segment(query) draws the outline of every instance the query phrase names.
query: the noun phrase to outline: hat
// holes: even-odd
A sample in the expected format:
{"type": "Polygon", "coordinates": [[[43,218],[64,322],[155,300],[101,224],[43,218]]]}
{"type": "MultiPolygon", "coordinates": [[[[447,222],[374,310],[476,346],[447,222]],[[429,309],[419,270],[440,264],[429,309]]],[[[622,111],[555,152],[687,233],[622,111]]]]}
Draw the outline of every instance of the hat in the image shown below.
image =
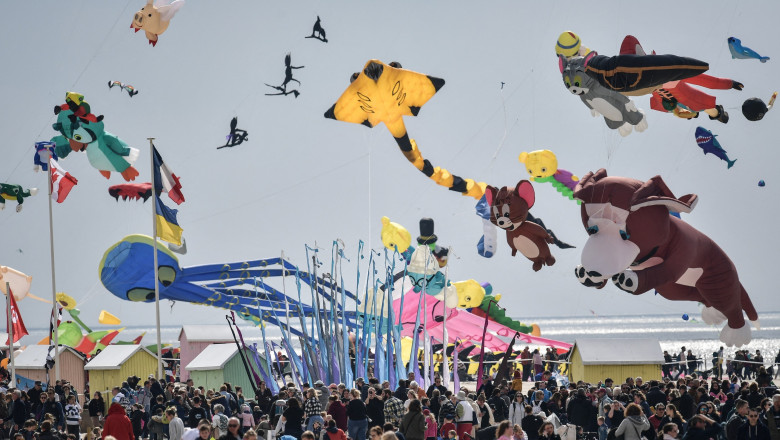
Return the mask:
{"type": "Polygon", "coordinates": [[[439,239],[434,233],[434,223],[433,219],[429,218],[422,218],[419,223],[420,231],[420,236],[417,237],[417,241],[419,245],[425,245],[429,244],[434,243],[439,239]]]}
{"type": "Polygon", "coordinates": [[[36,380],[34,383],[34,385],[39,386],[37,385],[42,385],[42,382],[40,380],[36,380]]]}
{"type": "Polygon", "coordinates": [[[606,394],[606,389],[604,388],[599,388],[600,389],[596,390],[596,393],[601,394],[606,394]]]}
{"type": "Polygon", "coordinates": [[[321,380],[317,380],[314,385],[317,386],[324,386],[324,382],[321,380]]]}
{"type": "Polygon", "coordinates": [[[428,409],[424,409],[423,412],[424,415],[426,416],[430,415],[430,410],[428,409]]]}
{"type": "Polygon", "coordinates": [[[466,400],[467,397],[465,392],[463,391],[459,391],[456,396],[456,399],[460,401],[462,400],[466,400]]]}

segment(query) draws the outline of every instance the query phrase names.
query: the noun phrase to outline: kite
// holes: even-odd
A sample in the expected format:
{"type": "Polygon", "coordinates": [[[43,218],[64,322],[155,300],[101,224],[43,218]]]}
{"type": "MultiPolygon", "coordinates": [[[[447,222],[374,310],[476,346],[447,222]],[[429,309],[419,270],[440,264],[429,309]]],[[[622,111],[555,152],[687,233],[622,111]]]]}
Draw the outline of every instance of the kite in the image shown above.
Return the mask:
{"type": "Polygon", "coordinates": [[[226,144],[216,148],[218,149],[236,146],[241,144],[245,141],[248,141],[248,133],[246,130],[238,129],[237,126],[237,117],[233,117],[230,124],[230,133],[226,137],[226,144]]]}
{"type": "MultiPolygon", "coordinates": [[[[706,112],[711,120],[717,120],[723,123],[728,123],[729,116],[722,106],[716,104],[716,98],[691,86],[695,85],[712,89],[729,89],[742,90],[744,86],[739,82],[726,78],[720,78],[704,74],[700,74],[686,79],[666,83],[659,88],[652,91],[651,100],[651,109],[663,112],[669,112],[678,117],[686,119],[696,118],[701,111],[706,112]]],[[[641,45],[635,37],[629,35],[624,38],[620,51],[620,55],[646,55],[641,45]]]]}
{"type": "Polygon", "coordinates": [[[108,84],[109,89],[114,88],[112,87],[117,86],[122,90],[123,90],[127,91],[130,97],[132,97],[139,93],[134,87],[128,84],[124,84],[119,81],[109,81],[108,84]]]}
{"type": "Polygon", "coordinates": [[[36,151],[34,157],[34,171],[40,171],[38,170],[48,171],[50,157],[55,160],[59,160],[54,150],[56,145],[52,142],[44,141],[42,142],[36,142],[35,145],[36,151]]]}
{"type": "Polygon", "coordinates": [[[293,77],[292,69],[300,69],[306,66],[292,66],[291,61],[291,53],[287,53],[285,57],[285,77],[282,84],[279,86],[275,86],[265,83],[266,86],[270,87],[279,91],[279,93],[274,93],[266,94],[266,96],[287,95],[292,93],[296,99],[300,93],[296,88],[290,91],[287,90],[287,85],[292,81],[294,81],[301,85],[300,81],[294,78],[293,77]]]}
{"type": "Polygon", "coordinates": [[[717,135],[714,135],[711,131],[707,130],[702,127],[697,127],[695,134],[697,144],[703,151],[704,155],[711,153],[722,160],[727,162],[727,168],[731,168],[738,159],[730,160],[726,153],[727,153],[720,145],[716,138],[717,135]]]}
{"type": "Polygon", "coordinates": [[[488,316],[490,320],[522,333],[537,336],[541,336],[540,327],[536,324],[527,325],[506,316],[506,309],[498,304],[502,296],[501,294],[492,295],[492,287],[488,282],[482,285],[484,292],[481,302],[475,307],[470,310],[471,313],[483,317],[488,316]],[[489,305],[493,302],[492,306],[489,305]]]}
{"type": "Polygon", "coordinates": [[[169,3],[165,0],[159,0],[155,2],[152,0],[147,0],[147,4],[134,14],[130,28],[135,30],[136,33],[141,30],[145,31],[146,38],[153,47],[157,45],[158,36],[166,31],[169,25],[170,21],[184,4],[184,0],[175,0],[169,3]]]}
{"type": "Polygon", "coordinates": [[[36,195],[38,190],[35,188],[31,188],[26,190],[20,185],[14,184],[0,183],[0,210],[5,209],[5,200],[12,200],[17,201],[16,212],[21,212],[25,198],[36,195]]]}
{"type": "Polygon", "coordinates": [[[524,164],[530,176],[530,180],[536,182],[548,182],[552,184],[554,188],[564,196],[573,201],[572,192],[579,178],[568,171],[558,168],[557,158],[553,152],[549,150],[537,150],[529,153],[523,151],[519,156],[519,161],[524,164]]]}
{"type": "Polygon", "coordinates": [[[551,254],[547,243],[553,243],[553,237],[542,227],[534,223],[526,222],[528,211],[535,203],[535,195],[532,185],[526,180],[521,180],[511,191],[508,187],[496,188],[488,185],[485,192],[486,199],[491,209],[491,222],[495,225],[506,231],[507,241],[512,251],[512,257],[519,251],[527,258],[533,262],[532,269],[538,272],[544,265],[551,266],[555,263],[555,259],[551,254]]]}
{"type": "Polygon", "coordinates": [[[55,152],[61,158],[65,158],[72,152],[79,152],[86,151],[89,162],[95,168],[106,178],[110,178],[111,172],[119,172],[126,181],[133,181],[139,174],[132,165],[139,156],[139,150],[129,147],[123,140],[104,130],[103,115],[97,116],[90,113],[84,113],[89,111],[89,105],[83,101],[83,96],[69,92],[64,105],[55,107],[54,112],[58,118],[53,128],[61,134],[52,138],[51,142],[55,143],[55,152]],[[74,109],[72,96],[81,97],[79,106],[74,109]]]}
{"type": "Polygon", "coordinates": [[[753,50],[749,48],[742,46],[741,40],[737,38],[733,37],[729,37],[727,41],[728,41],[729,50],[732,56],[732,59],[757,59],[764,63],[770,59],[769,57],[763,57],[753,50]]]}
{"type": "MultiPolygon", "coordinates": [[[[233,310],[243,318],[257,324],[265,322],[284,327],[297,336],[304,336],[298,329],[286,326],[280,318],[304,316],[311,317],[314,312],[312,306],[303,304],[264,283],[262,279],[270,277],[292,276],[309,285],[315,284],[310,274],[297,270],[295,266],[280,258],[221,264],[223,263],[181,268],[176,256],[162,244],[157,242],[158,262],[159,298],[174,301],[181,301],[233,310]],[[285,310],[285,303],[289,303],[289,310],[285,310]]],[[[107,249],[99,265],[100,279],[105,288],[120,299],[137,302],[151,302],[155,301],[153,259],[154,239],[144,235],[129,235],[107,249]]],[[[319,278],[316,282],[317,293],[330,301],[331,297],[325,289],[337,290],[329,281],[319,278]]],[[[344,311],[338,304],[339,311],[344,313],[349,323],[354,326],[355,312],[344,311]]],[[[355,300],[354,294],[345,291],[346,295],[355,300]]]]}
{"type": "Polygon", "coordinates": [[[766,184],[764,180],[762,179],[763,180],[759,180],[758,185],[760,187],[765,187],[766,184]]]}
{"type": "Polygon", "coordinates": [[[319,16],[317,16],[317,20],[313,26],[312,33],[310,36],[306,36],[305,38],[312,38],[317,39],[325,43],[329,42],[326,37],[326,33],[324,29],[321,25],[321,20],[319,16]]]}
{"type": "Polygon", "coordinates": [[[763,119],[764,115],[772,108],[778,93],[774,92],[770,98],[768,104],[765,104],[760,98],[751,98],[745,101],[742,106],[742,113],[749,121],[757,121],[763,119]]]}
{"type": "Polygon", "coordinates": [[[390,250],[396,250],[401,254],[411,247],[411,235],[407,229],[398,223],[391,222],[389,218],[384,215],[381,220],[383,225],[381,231],[381,239],[385,247],[390,250]]]}
{"type": "Polygon", "coordinates": [[[592,51],[586,47],[581,45],[580,37],[572,31],[566,31],[561,33],[557,41],[555,49],[556,55],[568,58],[579,56],[583,57],[587,55],[592,51]]]}
{"type": "Polygon", "coordinates": [[[151,182],[146,182],[144,183],[129,183],[114,185],[108,188],[109,195],[113,197],[118,201],[120,196],[125,201],[129,199],[134,200],[139,200],[143,199],[145,203],[152,195],[151,182]]]}
{"type": "Polygon", "coordinates": [[[586,61],[584,67],[585,73],[607,89],[629,96],[639,96],[647,94],[660,87],[665,83],[689,78],[705,72],[709,69],[709,64],[696,59],[674,55],[636,55],[632,54],[620,55],[609,57],[592,52],[585,57],[586,61]]]}
{"type": "Polygon", "coordinates": [[[644,114],[637,108],[632,100],[617,92],[604,87],[586,73],[586,67],[591,59],[595,56],[595,52],[591,52],[588,56],[574,58],[567,60],[563,55],[559,56],[559,66],[566,88],[573,94],[578,95],[584,104],[590,109],[593,116],[603,115],[605,123],[610,129],[617,130],[621,136],[628,136],[633,128],[640,132],[644,131],[648,125],[644,114]]]}
{"type": "Polygon", "coordinates": [[[424,292],[436,299],[445,301],[447,307],[456,307],[458,304],[458,296],[456,288],[446,279],[446,275],[441,271],[431,250],[428,246],[419,246],[412,254],[410,261],[407,267],[407,274],[413,283],[413,292],[424,292]]]}
{"type": "Polygon", "coordinates": [[[625,177],[608,177],[605,169],[583,175],[573,195],[582,200],[581,219],[589,237],[582,251],[581,264],[575,268],[575,276],[584,286],[602,288],[611,280],[620,289],[635,295],[655,290],[666,299],[677,301],[697,301],[703,303],[702,318],[708,325],[729,324],[720,331],[720,340],[730,346],[747,344],[751,339],[751,331],[743,316],[743,310],[758,329],[758,315],[747,293],[741,283],[735,266],[726,253],[711,239],[685,222],[669,214],[670,211],[690,213],[699,200],[695,193],[676,198],[659,175],[645,182],[625,177]]]}
{"type": "Polygon", "coordinates": [[[427,160],[422,157],[415,141],[409,138],[402,116],[416,116],[422,107],[444,84],[444,80],[404,69],[396,62],[385,64],[378,60],[369,60],[362,71],[354,73],[350,79],[351,83],[333,106],[327,110],[324,117],[364,125],[372,128],[383,121],[405,157],[419,170],[438,184],[479,200],[484,193],[485,183],[459,177],[442,168],[435,167],[427,160]]]}

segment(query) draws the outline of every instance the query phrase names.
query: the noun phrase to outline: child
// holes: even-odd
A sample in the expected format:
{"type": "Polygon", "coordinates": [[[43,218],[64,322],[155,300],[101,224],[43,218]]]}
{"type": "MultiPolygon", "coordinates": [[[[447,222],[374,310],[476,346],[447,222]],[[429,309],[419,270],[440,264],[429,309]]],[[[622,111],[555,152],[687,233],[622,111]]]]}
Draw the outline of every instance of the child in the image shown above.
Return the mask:
{"type": "Polygon", "coordinates": [[[599,440],[606,440],[608,435],[608,428],[605,423],[605,417],[600,415],[597,419],[599,440]]]}
{"type": "Polygon", "coordinates": [[[79,437],[79,427],[81,419],[81,409],[80,405],[76,401],[76,396],[70,394],[67,399],[67,403],[64,409],[67,429],[68,434],[73,434],[77,437],[79,437]]]}
{"type": "Polygon", "coordinates": [[[458,440],[457,432],[454,430],[449,430],[448,433],[448,437],[446,437],[450,440],[458,440]]]}
{"type": "Polygon", "coordinates": [[[426,424],[425,436],[426,440],[436,440],[437,436],[437,423],[435,417],[431,413],[430,409],[424,409],[423,414],[425,418],[426,424]]]}
{"type": "MultiPolygon", "coordinates": [[[[444,423],[441,428],[440,433],[441,438],[448,438],[450,432],[455,430],[456,428],[453,422],[454,416],[451,414],[446,414],[444,418],[444,423]]],[[[453,437],[457,439],[457,436],[453,437]]]]}

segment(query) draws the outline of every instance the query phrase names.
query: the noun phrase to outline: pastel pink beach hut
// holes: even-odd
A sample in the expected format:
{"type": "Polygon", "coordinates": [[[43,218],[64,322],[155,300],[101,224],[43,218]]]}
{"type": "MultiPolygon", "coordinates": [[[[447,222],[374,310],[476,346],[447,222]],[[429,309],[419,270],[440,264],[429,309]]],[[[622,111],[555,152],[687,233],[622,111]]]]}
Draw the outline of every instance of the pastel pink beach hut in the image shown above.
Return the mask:
{"type": "Polygon", "coordinates": [[[230,328],[226,325],[183,325],[179,334],[180,350],[180,381],[185,382],[190,376],[190,371],[186,368],[193,360],[211,344],[228,343],[235,343],[230,328]]]}

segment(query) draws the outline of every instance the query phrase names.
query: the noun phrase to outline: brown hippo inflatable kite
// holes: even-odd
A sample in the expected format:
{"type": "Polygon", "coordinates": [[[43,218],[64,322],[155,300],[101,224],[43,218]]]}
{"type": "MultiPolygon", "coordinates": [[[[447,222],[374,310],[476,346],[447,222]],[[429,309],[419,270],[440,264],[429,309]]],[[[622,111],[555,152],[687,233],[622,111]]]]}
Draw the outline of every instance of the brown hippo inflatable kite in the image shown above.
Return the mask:
{"type": "Polygon", "coordinates": [[[582,222],[590,236],[583,249],[580,266],[575,269],[575,274],[581,283],[589,287],[603,288],[610,278],[619,289],[638,295],[654,289],[662,296],[670,300],[698,301],[704,304],[702,319],[708,324],[717,325],[727,321],[727,325],[720,331],[720,340],[730,346],[747,344],[751,339],[751,331],[743,316],[743,311],[758,329],[758,315],[747,293],[741,284],[735,266],[722,249],[708,237],[685,222],[669,214],[670,211],[689,213],[698,201],[697,195],[691,194],[676,198],[659,175],[645,182],[625,177],[609,177],[604,169],[582,176],[572,195],[582,201],[581,210],[582,222]]]}

